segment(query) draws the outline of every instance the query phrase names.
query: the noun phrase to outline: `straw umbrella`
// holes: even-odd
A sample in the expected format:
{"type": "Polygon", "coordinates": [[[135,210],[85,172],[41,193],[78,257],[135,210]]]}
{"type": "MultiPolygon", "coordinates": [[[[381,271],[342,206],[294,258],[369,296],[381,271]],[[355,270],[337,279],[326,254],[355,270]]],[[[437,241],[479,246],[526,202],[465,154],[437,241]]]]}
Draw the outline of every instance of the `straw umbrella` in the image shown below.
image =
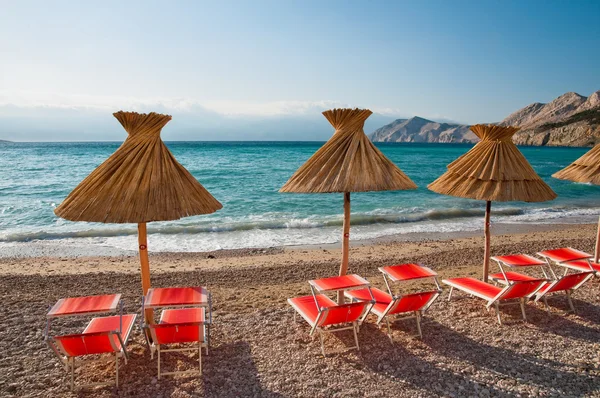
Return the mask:
{"type": "MultiPolygon", "coordinates": [[[[585,183],[590,183],[596,185],[600,185],[600,144],[599,143],[581,157],[565,168],[552,175],[554,178],[576,182],[585,183]]],[[[600,219],[599,222],[596,245],[594,256],[594,262],[598,262],[600,254],[600,219]]]]}
{"type": "Polygon", "coordinates": [[[171,120],[171,116],[154,113],[144,114],[120,111],[113,114],[128,133],[128,137],[118,150],[113,154],[80,183],[55,210],[55,214],[67,220],[108,223],[137,223],[142,286],[144,296],[150,287],[150,276],[147,246],[146,222],[175,220],[188,216],[212,213],[222,208],[221,204],[176,160],[160,138],[161,129],[171,120]]]}
{"type": "Polygon", "coordinates": [[[418,188],[413,182],[368,139],[363,130],[365,120],[373,113],[368,109],[333,109],[322,113],[335,129],[335,133],[330,140],[326,143],[301,166],[281,188],[279,192],[312,193],[344,193],[344,218],[343,225],[342,258],[339,274],[343,275],[347,274],[348,263],[350,220],[350,192],[405,190],[418,188]]]}
{"type": "Polygon", "coordinates": [[[483,280],[487,282],[489,270],[490,244],[490,214],[492,201],[512,201],[541,202],[555,199],[556,195],[552,190],[536,173],[512,140],[512,136],[520,129],[516,127],[504,127],[493,125],[475,125],[470,128],[481,140],[469,151],[447,166],[448,171],[428,185],[429,189],[437,193],[459,197],[486,201],[485,221],[484,225],[485,247],[483,274],[483,280]]]}

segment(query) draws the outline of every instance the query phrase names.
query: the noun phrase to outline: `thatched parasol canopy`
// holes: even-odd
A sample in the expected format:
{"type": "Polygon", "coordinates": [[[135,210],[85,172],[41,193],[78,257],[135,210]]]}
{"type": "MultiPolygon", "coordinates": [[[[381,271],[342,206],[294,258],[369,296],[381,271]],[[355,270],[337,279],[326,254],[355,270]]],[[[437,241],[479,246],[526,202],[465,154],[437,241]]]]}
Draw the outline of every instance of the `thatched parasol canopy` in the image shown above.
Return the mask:
{"type": "Polygon", "coordinates": [[[556,194],[537,174],[513,142],[511,137],[520,129],[516,127],[505,127],[493,125],[475,125],[470,128],[481,140],[469,151],[448,165],[448,171],[428,185],[429,189],[437,193],[459,197],[486,201],[485,228],[484,280],[487,281],[489,266],[489,224],[491,205],[491,201],[512,201],[541,202],[556,199],[556,194]]]}
{"type": "MultiPolygon", "coordinates": [[[[383,191],[417,189],[416,185],[368,139],[363,130],[365,120],[373,113],[367,109],[333,109],[322,113],[336,130],[331,139],[326,143],[297,170],[280,190],[280,192],[311,193],[328,193],[337,192],[344,193],[344,216],[342,250],[342,261],[340,269],[340,275],[346,275],[348,264],[350,217],[350,192],[383,191]]],[[[343,296],[339,295],[338,299],[343,302],[343,296]]]]}
{"type": "MultiPolygon", "coordinates": [[[[600,185],[600,144],[597,144],[590,150],[571,164],[565,168],[552,175],[552,177],[559,179],[582,183],[590,183],[596,185],[600,185]]],[[[600,257],[600,218],[599,221],[597,237],[594,260],[597,264],[600,257]]]]}
{"type": "Polygon", "coordinates": [[[481,140],[468,152],[447,166],[448,171],[427,186],[430,190],[442,194],[465,198],[489,201],[512,201],[541,202],[555,199],[556,195],[552,190],[537,174],[513,142],[511,137],[520,129],[516,127],[504,127],[492,125],[475,125],[470,128],[481,140]]]}
{"type": "MultiPolygon", "coordinates": [[[[160,138],[161,129],[171,120],[171,116],[154,113],[144,114],[120,111],[113,114],[127,131],[128,136],[124,143],[104,162],[79,184],[55,210],[55,214],[68,220],[109,223],[137,223],[143,294],[146,294],[150,286],[150,276],[147,246],[146,222],[175,220],[189,216],[212,213],[222,208],[221,204],[176,160],[160,138]]],[[[149,309],[146,314],[147,321],[152,322],[152,313],[149,309]]]]}
{"type": "Polygon", "coordinates": [[[590,183],[596,185],[600,185],[600,144],[598,144],[571,164],[565,168],[552,175],[554,178],[576,182],[585,183],[590,183]]]}
{"type": "Polygon", "coordinates": [[[69,220],[108,223],[137,223],[174,220],[189,216],[212,213],[222,208],[221,204],[176,160],[160,138],[161,129],[171,120],[171,116],[154,113],[144,114],[120,111],[113,114],[123,126],[129,135],[120,148],[79,184],[55,210],[56,215],[69,220]]]}
{"type": "Polygon", "coordinates": [[[373,113],[367,109],[333,109],[322,113],[335,129],[335,133],[329,141],[325,144],[298,169],[280,190],[280,192],[312,193],[386,191],[395,190],[417,189],[416,185],[368,139],[363,130],[364,122],[373,113]]]}

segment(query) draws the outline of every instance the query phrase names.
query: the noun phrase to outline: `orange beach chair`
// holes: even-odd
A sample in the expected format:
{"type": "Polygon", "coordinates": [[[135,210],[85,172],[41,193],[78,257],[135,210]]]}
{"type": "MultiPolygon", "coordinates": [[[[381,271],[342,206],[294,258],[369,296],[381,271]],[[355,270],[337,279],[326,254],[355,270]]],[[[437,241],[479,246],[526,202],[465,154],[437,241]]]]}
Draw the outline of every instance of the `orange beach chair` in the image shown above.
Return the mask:
{"type": "Polygon", "coordinates": [[[473,296],[478,297],[486,301],[486,307],[489,311],[490,307],[494,306],[499,324],[503,324],[502,323],[498,306],[519,303],[521,307],[522,317],[526,322],[525,304],[525,300],[533,296],[545,283],[547,279],[536,279],[524,281],[511,281],[503,288],[469,277],[463,278],[455,278],[445,279],[441,281],[451,287],[448,298],[450,301],[454,289],[462,291],[473,296]]]}
{"type": "Polygon", "coordinates": [[[547,297],[550,293],[563,292],[566,294],[568,304],[571,311],[576,312],[571,298],[572,294],[596,274],[600,267],[599,265],[591,261],[592,255],[572,248],[561,248],[557,249],[544,251],[536,253],[546,261],[554,279],[546,283],[536,294],[535,301],[543,300],[548,311],[551,311],[547,301],[547,297]],[[553,263],[564,268],[564,272],[562,276],[557,276],[552,267],[553,263]],[[574,273],[569,273],[569,271],[577,271],[574,273]]]}
{"type": "Polygon", "coordinates": [[[158,379],[165,375],[202,374],[202,348],[205,347],[208,354],[210,332],[209,328],[212,322],[212,303],[211,294],[204,286],[193,286],[189,287],[173,287],[151,288],[142,300],[142,314],[147,309],[162,310],[159,323],[142,324],[145,333],[146,341],[151,351],[151,359],[157,352],[158,379]],[[174,371],[164,372],[162,368],[162,353],[171,352],[185,352],[187,351],[198,352],[198,368],[184,371],[174,371]]]}
{"type": "Polygon", "coordinates": [[[360,324],[367,314],[373,301],[362,301],[340,305],[322,293],[341,291],[351,289],[369,289],[369,283],[358,275],[346,275],[309,281],[313,295],[291,298],[286,301],[295,309],[294,320],[297,312],[311,327],[309,335],[313,336],[316,331],[319,335],[322,354],[326,357],[323,339],[323,333],[332,333],[348,330],[353,331],[355,345],[348,349],[359,349],[359,344],[357,332],[360,324]]]}
{"type": "Polygon", "coordinates": [[[346,291],[344,295],[354,301],[371,301],[371,293],[375,301],[370,311],[378,317],[376,324],[381,325],[382,320],[386,321],[388,336],[392,338],[389,318],[393,316],[400,317],[402,319],[416,319],[418,335],[422,339],[421,321],[422,315],[440,295],[441,289],[437,279],[437,274],[429,268],[416,264],[402,264],[378,268],[383,275],[388,291],[387,293],[377,288],[355,290],[346,291]],[[390,282],[402,282],[418,280],[418,279],[429,278],[433,280],[437,289],[433,290],[401,295],[395,295],[391,289],[390,282]]]}
{"type": "MultiPolygon", "coordinates": [[[[119,386],[119,360],[122,356],[127,364],[128,356],[126,346],[136,318],[137,314],[122,314],[122,303],[119,295],[105,295],[101,296],[80,297],[61,299],[52,307],[47,316],[48,320],[45,333],[45,339],[47,344],[63,364],[70,375],[70,387],[72,391],[75,387],[75,358],[92,355],[109,354],[114,354],[116,367],[115,386],[119,386]],[[121,307],[121,315],[98,317],[93,318],[81,333],[55,336],[49,336],[51,318],[69,316],[95,314],[115,311],[119,303],[121,307]]],[[[103,383],[83,384],[76,387],[87,387],[112,385],[112,382],[103,383]]]]}
{"type": "Polygon", "coordinates": [[[154,359],[154,352],[157,351],[158,375],[159,380],[163,375],[202,374],[202,348],[206,341],[205,308],[182,308],[180,309],[166,309],[162,312],[160,323],[145,325],[151,338],[151,358],[154,359]],[[182,352],[185,351],[198,351],[198,370],[176,371],[164,372],[161,368],[161,352],[182,352]],[[164,346],[178,345],[176,348],[164,348],[164,346]]]}

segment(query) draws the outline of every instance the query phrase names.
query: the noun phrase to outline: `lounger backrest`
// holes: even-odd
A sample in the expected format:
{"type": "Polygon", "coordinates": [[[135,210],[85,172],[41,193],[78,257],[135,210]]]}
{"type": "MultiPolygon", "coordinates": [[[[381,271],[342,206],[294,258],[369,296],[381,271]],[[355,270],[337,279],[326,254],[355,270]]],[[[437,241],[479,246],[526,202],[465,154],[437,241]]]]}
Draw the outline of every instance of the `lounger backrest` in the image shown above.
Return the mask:
{"type": "Polygon", "coordinates": [[[52,339],[56,344],[60,351],[67,356],[72,357],[95,354],[107,353],[120,351],[120,343],[117,334],[113,332],[99,332],[101,333],[81,334],[77,334],[53,337],[52,339]]]}
{"type": "Polygon", "coordinates": [[[367,301],[360,301],[353,303],[345,304],[327,308],[323,313],[319,319],[318,326],[324,326],[352,322],[357,321],[363,313],[367,305],[371,303],[367,301]]]}
{"type": "Polygon", "coordinates": [[[517,282],[505,288],[498,299],[503,300],[518,298],[523,298],[528,297],[536,292],[546,281],[542,279],[534,280],[522,282],[517,282]]]}
{"type": "Polygon", "coordinates": [[[191,342],[204,342],[204,323],[198,322],[194,323],[172,324],[153,324],[148,326],[153,342],[160,345],[161,344],[188,343],[191,342]]]}
{"type": "Polygon", "coordinates": [[[432,299],[439,292],[435,291],[431,291],[427,292],[421,292],[405,295],[400,298],[397,303],[395,307],[387,314],[392,314],[408,312],[418,311],[424,308],[432,299]]]}
{"type": "Polygon", "coordinates": [[[585,272],[581,273],[577,273],[571,274],[564,276],[554,284],[548,289],[547,293],[558,291],[564,291],[572,289],[578,287],[578,285],[585,281],[586,279],[592,275],[592,272],[585,272]]]}

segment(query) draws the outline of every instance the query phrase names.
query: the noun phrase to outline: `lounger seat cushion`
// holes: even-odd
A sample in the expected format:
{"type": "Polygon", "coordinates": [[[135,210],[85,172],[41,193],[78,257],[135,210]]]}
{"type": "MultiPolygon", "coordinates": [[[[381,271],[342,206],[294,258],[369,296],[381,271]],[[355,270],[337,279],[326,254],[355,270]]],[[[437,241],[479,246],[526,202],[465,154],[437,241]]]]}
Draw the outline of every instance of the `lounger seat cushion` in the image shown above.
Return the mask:
{"type": "Polygon", "coordinates": [[[311,326],[315,326],[315,322],[320,327],[356,322],[364,312],[369,302],[363,301],[338,305],[334,301],[323,295],[317,295],[318,308],[315,303],[315,298],[312,296],[307,296],[288,299],[289,302],[311,326]],[[319,308],[326,309],[319,318],[319,308]]]}
{"type": "MultiPolygon", "coordinates": [[[[375,302],[375,303],[371,311],[378,315],[382,315],[385,311],[391,302],[392,298],[389,294],[377,288],[371,288],[375,302]]],[[[368,289],[359,289],[355,290],[345,291],[345,296],[351,299],[358,300],[367,301],[371,301],[372,299],[368,289]]]]}
{"type": "MultiPolygon", "coordinates": [[[[577,260],[575,261],[571,261],[564,263],[565,265],[585,272],[585,271],[589,271],[591,270],[590,265],[587,261],[583,260],[577,260]]],[[[591,266],[595,271],[600,272],[600,264],[592,262],[591,262],[591,266]]]]}
{"type": "MultiPolygon", "coordinates": [[[[73,357],[81,356],[85,355],[118,352],[122,350],[118,337],[115,333],[119,331],[120,316],[115,316],[94,318],[86,328],[82,334],[77,334],[53,337],[63,353],[68,356],[73,357]]],[[[122,336],[123,342],[126,343],[136,318],[137,314],[128,314],[123,315],[122,336]]]]}
{"type": "Polygon", "coordinates": [[[449,285],[455,288],[468,293],[487,300],[491,300],[497,296],[502,290],[502,288],[493,285],[470,277],[466,277],[462,278],[452,278],[443,280],[444,283],[449,285]]]}
{"type": "Polygon", "coordinates": [[[576,287],[587,278],[589,277],[592,271],[579,273],[567,275],[563,277],[557,282],[551,281],[547,282],[537,291],[536,295],[541,297],[545,294],[553,292],[570,290],[576,287]]]}
{"type": "Polygon", "coordinates": [[[315,296],[320,308],[332,307],[336,306],[336,303],[328,297],[324,295],[318,295],[314,296],[310,295],[309,296],[305,296],[293,298],[289,298],[288,302],[309,324],[313,325],[316,321],[319,314],[319,309],[315,303],[315,296]]]}
{"type": "MultiPolygon", "coordinates": [[[[510,271],[506,272],[505,271],[506,277],[507,277],[509,281],[532,281],[538,279],[533,277],[519,273],[510,271]]],[[[489,274],[489,278],[500,281],[505,281],[505,279],[504,275],[500,272],[500,273],[489,274]]]]}
{"type": "Polygon", "coordinates": [[[204,342],[204,323],[178,323],[176,324],[158,324],[148,325],[153,343],[158,345],[184,343],[199,342],[204,342]]]}
{"type": "Polygon", "coordinates": [[[190,323],[205,322],[205,308],[182,308],[180,309],[167,309],[163,310],[161,315],[160,322],[162,324],[173,324],[190,323]]]}

